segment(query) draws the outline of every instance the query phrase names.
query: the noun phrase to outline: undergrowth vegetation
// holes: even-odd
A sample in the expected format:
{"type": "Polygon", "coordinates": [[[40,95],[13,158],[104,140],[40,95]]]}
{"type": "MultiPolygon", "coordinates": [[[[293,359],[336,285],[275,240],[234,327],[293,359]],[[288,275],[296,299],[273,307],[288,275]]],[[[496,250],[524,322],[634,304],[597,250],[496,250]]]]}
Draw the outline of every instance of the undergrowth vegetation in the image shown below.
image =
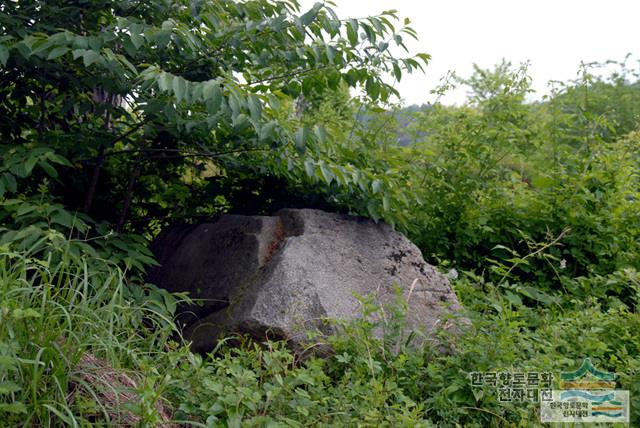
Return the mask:
{"type": "MultiPolygon", "coordinates": [[[[469,371],[560,371],[577,365],[586,354],[619,375],[619,388],[630,389],[634,407],[640,405],[640,384],[636,381],[640,368],[640,318],[637,292],[630,305],[618,304],[603,308],[597,297],[549,306],[524,306],[513,286],[493,284],[466,273],[454,283],[471,322],[460,336],[442,338],[450,351],[442,355],[436,346],[415,347],[399,328],[404,309],[401,301],[391,314],[384,339],[376,339],[372,331],[381,323],[368,316],[356,322],[336,324],[337,334],[328,339],[334,354],[327,359],[313,357],[301,360],[282,342],[257,343],[246,339],[230,347],[224,341],[208,356],[194,354],[178,341],[172,318],[176,297],[146,284],[142,295],[140,284],[128,281],[124,271],[108,261],[95,256],[85,243],[71,241],[53,232],[26,251],[18,252],[3,247],[0,259],[2,310],[0,365],[3,422],[10,426],[87,426],[118,425],[127,413],[141,426],[170,426],[158,414],[158,405],[170,409],[172,421],[190,426],[473,426],[536,426],[538,407],[535,403],[499,403],[495,388],[470,386],[469,371]],[[88,353],[102,360],[110,367],[136,379],[133,385],[117,385],[112,378],[90,383],[81,360],[88,353]],[[108,393],[124,398],[123,389],[134,393],[126,402],[105,398],[108,393]]],[[[620,280],[640,286],[638,274],[628,270],[620,280]]],[[[363,299],[363,313],[373,315],[378,309],[363,299]]]]}
{"type": "Polygon", "coordinates": [[[495,386],[472,387],[470,372],[560,372],[576,368],[587,356],[601,369],[617,373],[617,388],[631,391],[632,426],[640,426],[640,235],[640,71],[627,63],[584,64],[573,82],[555,82],[549,95],[533,103],[527,68],[503,62],[491,70],[478,69],[469,77],[448,76],[440,91],[462,84],[470,91],[464,106],[431,105],[403,109],[392,103],[395,89],[383,80],[386,72],[398,79],[428,63],[428,54],[398,58],[389,44],[402,48],[415,31],[393,11],[360,20],[339,18],[327,3],[302,12],[295,1],[181,1],[93,2],[61,6],[53,2],[16,1],[0,4],[0,361],[0,426],[21,426],[390,426],[484,427],[541,426],[536,402],[500,402],[495,386]],[[145,269],[155,264],[148,242],[171,221],[194,222],[223,213],[270,213],[283,206],[324,208],[361,215],[394,225],[420,247],[426,260],[447,272],[464,309],[460,333],[421,345],[401,330],[405,304],[388,309],[384,325],[364,295],[361,318],[350,323],[336,321],[329,358],[301,357],[281,342],[258,343],[240,337],[223,341],[208,356],[191,353],[173,322],[177,304],[190,296],[169,293],[145,282],[145,269]]]}

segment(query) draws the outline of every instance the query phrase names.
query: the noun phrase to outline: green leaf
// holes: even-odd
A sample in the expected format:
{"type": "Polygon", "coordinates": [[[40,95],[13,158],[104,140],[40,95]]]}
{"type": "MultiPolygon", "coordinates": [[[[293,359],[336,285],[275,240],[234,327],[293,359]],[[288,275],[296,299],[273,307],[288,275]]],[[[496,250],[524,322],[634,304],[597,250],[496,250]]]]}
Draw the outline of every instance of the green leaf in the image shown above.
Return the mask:
{"type": "Polygon", "coordinates": [[[134,57],[137,53],[137,51],[134,45],[131,41],[130,39],[124,39],[123,42],[123,47],[125,51],[129,56],[134,57]]]}
{"type": "MultiPolygon", "coordinates": [[[[219,108],[221,104],[222,100],[222,94],[219,82],[215,80],[210,80],[204,84],[202,92],[203,99],[207,102],[209,102],[214,112],[208,111],[212,114],[215,114],[219,108]]],[[[209,106],[209,104],[206,105],[209,106]]]]}
{"type": "Polygon", "coordinates": [[[272,94],[268,94],[267,96],[269,105],[272,109],[279,110],[281,105],[281,103],[278,97],[272,94]]]}
{"type": "Polygon", "coordinates": [[[314,132],[317,137],[319,142],[324,144],[327,140],[327,133],[325,128],[321,125],[316,125],[314,128],[314,132]]]}
{"type": "Polygon", "coordinates": [[[64,157],[52,152],[48,152],[46,155],[46,159],[47,159],[55,163],[65,166],[72,166],[72,164],[64,157]]]}
{"type": "Polygon", "coordinates": [[[383,26],[381,22],[378,18],[374,17],[370,17],[369,20],[375,29],[379,34],[384,34],[384,30],[383,26]]]}
{"type": "Polygon", "coordinates": [[[347,186],[346,185],[348,184],[347,179],[344,174],[342,168],[339,166],[335,166],[332,170],[334,174],[335,178],[335,179],[339,184],[347,186]]]}
{"type": "Polygon", "coordinates": [[[316,17],[319,11],[323,6],[323,4],[318,2],[318,3],[313,4],[315,5],[310,10],[300,17],[300,20],[303,26],[308,26],[316,17]]]}
{"type": "Polygon", "coordinates": [[[86,51],[82,57],[82,61],[83,61],[85,67],[89,67],[92,64],[94,64],[102,59],[102,58],[98,52],[94,51],[86,51]]]}
{"type": "MultiPolygon", "coordinates": [[[[102,48],[103,44],[103,42],[100,37],[96,36],[89,36],[88,39],[89,48],[93,49],[94,51],[98,51],[102,48]]],[[[101,33],[103,36],[107,33],[101,33]]]]}
{"type": "Polygon", "coordinates": [[[506,289],[505,293],[505,297],[508,302],[515,306],[522,306],[523,303],[521,298],[517,295],[506,289]]]}
{"type": "Polygon", "coordinates": [[[365,87],[367,94],[372,98],[370,99],[374,100],[378,99],[380,92],[380,85],[373,77],[369,77],[366,81],[365,87]]]}
{"type": "Polygon", "coordinates": [[[245,114],[243,112],[232,118],[232,124],[239,129],[242,129],[246,127],[249,123],[249,117],[245,114]]]}
{"type": "Polygon", "coordinates": [[[538,175],[531,180],[532,185],[536,188],[543,189],[549,187],[554,184],[554,180],[552,178],[545,175],[538,175]]]}
{"type": "Polygon", "coordinates": [[[163,72],[159,75],[158,80],[158,85],[160,90],[163,91],[169,91],[172,86],[172,84],[173,76],[167,72],[163,72]]]}
{"type": "Polygon", "coordinates": [[[17,43],[14,47],[20,54],[23,58],[28,59],[31,55],[31,51],[28,45],[23,41],[24,42],[17,43]]]}
{"type": "Polygon", "coordinates": [[[5,355],[0,355],[0,368],[9,369],[11,369],[15,367],[18,363],[16,358],[5,355]]]}
{"type": "Polygon", "coordinates": [[[16,214],[17,217],[23,216],[32,212],[36,210],[38,207],[37,205],[31,204],[25,202],[17,209],[16,214]]]}
{"type": "Polygon", "coordinates": [[[74,49],[72,52],[72,58],[75,60],[79,58],[84,56],[87,51],[86,49],[82,48],[80,49],[74,49]]]}
{"type": "Polygon", "coordinates": [[[170,29],[165,29],[159,31],[155,33],[155,37],[154,38],[157,45],[160,49],[165,49],[171,40],[172,32],[170,29]]]}
{"type": "Polygon", "coordinates": [[[402,72],[398,64],[394,62],[393,65],[393,73],[395,77],[398,82],[400,81],[402,76],[402,72]]]}
{"type": "Polygon", "coordinates": [[[57,47],[50,52],[47,58],[47,60],[53,60],[59,57],[64,55],[69,51],[69,47],[57,47]]]}
{"type": "Polygon", "coordinates": [[[4,382],[0,382],[0,395],[12,393],[22,390],[20,386],[12,382],[8,381],[2,381],[4,382]]]}
{"type": "Polygon", "coordinates": [[[187,85],[185,79],[180,76],[176,76],[173,80],[172,84],[172,88],[175,96],[179,104],[182,100],[186,99],[185,98],[185,94],[187,85]]]}
{"type": "Polygon", "coordinates": [[[373,220],[377,222],[380,218],[377,205],[375,201],[373,200],[369,200],[367,204],[367,210],[369,214],[369,215],[373,220]]]}
{"type": "Polygon", "coordinates": [[[88,67],[97,62],[101,62],[102,58],[99,53],[93,50],[89,50],[84,52],[83,58],[83,62],[85,67],[88,67]]]}
{"type": "Polygon", "coordinates": [[[357,32],[358,28],[358,23],[355,19],[351,19],[347,24],[347,36],[350,43],[352,47],[356,47],[358,40],[358,36],[357,32]]]}
{"type": "Polygon", "coordinates": [[[7,190],[12,193],[15,193],[17,190],[17,183],[15,177],[10,173],[7,172],[3,174],[3,179],[6,185],[7,190]]]}
{"type": "Polygon", "coordinates": [[[59,210],[51,216],[51,221],[56,224],[64,226],[68,228],[72,228],[75,222],[75,218],[72,214],[65,210],[59,210]]]}
{"type": "Polygon", "coordinates": [[[134,75],[138,73],[138,71],[134,65],[123,55],[119,54],[116,55],[116,56],[120,63],[126,66],[134,75]]]}
{"type": "Polygon", "coordinates": [[[207,111],[209,115],[216,115],[219,111],[222,104],[222,97],[218,97],[210,99],[206,100],[206,105],[207,111]]]}
{"type": "Polygon", "coordinates": [[[0,44],[0,64],[5,67],[9,57],[9,52],[8,48],[4,45],[0,44]]]}
{"type": "Polygon", "coordinates": [[[262,109],[262,105],[258,96],[254,94],[250,94],[248,98],[248,105],[250,113],[252,119],[257,122],[261,119],[262,109]]]}
{"type": "Polygon", "coordinates": [[[204,84],[202,91],[203,97],[206,100],[214,96],[216,90],[220,91],[219,90],[219,83],[215,80],[210,80],[204,84]]]}
{"type": "Polygon", "coordinates": [[[31,156],[27,159],[23,165],[23,173],[22,177],[25,177],[30,176],[36,164],[39,160],[39,157],[35,156],[34,153],[31,153],[31,156]]]}
{"type": "Polygon", "coordinates": [[[73,38],[73,41],[72,46],[79,49],[87,49],[89,46],[88,41],[86,36],[78,35],[73,38]]]}
{"type": "Polygon", "coordinates": [[[381,180],[377,179],[375,179],[372,183],[371,185],[373,193],[374,194],[376,194],[380,192],[381,187],[382,183],[381,180]]]}
{"type": "Polygon", "coordinates": [[[36,318],[40,318],[41,314],[35,310],[31,308],[21,309],[23,308],[17,308],[12,311],[12,317],[15,319],[36,318]]]}
{"type": "Polygon", "coordinates": [[[232,120],[236,117],[241,114],[241,101],[236,93],[232,92],[230,93],[229,102],[229,106],[231,110],[232,120]]]}
{"type": "Polygon", "coordinates": [[[391,200],[389,195],[390,194],[386,193],[385,194],[383,197],[383,210],[387,213],[390,209],[391,200]]]}
{"type": "Polygon", "coordinates": [[[296,131],[294,135],[294,139],[296,150],[301,154],[305,153],[306,147],[306,142],[308,138],[309,134],[309,130],[305,125],[296,131]]]}
{"type": "Polygon", "coordinates": [[[144,39],[139,33],[134,30],[136,29],[131,29],[130,39],[135,48],[138,49],[144,44],[144,39]]]}
{"type": "Polygon", "coordinates": [[[164,30],[171,30],[175,27],[176,23],[176,21],[172,18],[171,18],[162,22],[161,27],[164,30]]]}
{"type": "MultiPolygon", "coordinates": [[[[162,294],[165,306],[170,316],[174,314],[177,307],[177,299],[170,293],[163,290],[162,294]]],[[[141,258],[147,263],[147,259],[146,261],[145,258],[150,260],[152,262],[156,262],[153,259],[146,257],[141,258]]]]}
{"type": "Polygon", "coordinates": [[[315,166],[314,162],[310,159],[306,159],[304,163],[305,171],[308,177],[313,178],[315,178],[315,166]]]}
{"type": "Polygon", "coordinates": [[[25,414],[27,413],[27,409],[25,405],[23,403],[19,402],[14,402],[12,403],[0,403],[0,412],[12,413],[19,414],[25,414]]]}
{"type": "Polygon", "coordinates": [[[431,55],[424,53],[419,53],[415,55],[419,58],[424,62],[425,67],[429,62],[431,58],[431,55]]]}
{"type": "Polygon", "coordinates": [[[327,184],[331,184],[334,178],[334,174],[331,170],[326,164],[322,163],[320,167],[321,174],[324,180],[327,184]]]}
{"type": "Polygon", "coordinates": [[[269,141],[273,139],[275,135],[276,123],[275,121],[270,121],[264,125],[260,130],[260,135],[259,137],[261,141],[269,141]]]}
{"type": "Polygon", "coordinates": [[[54,40],[50,38],[44,38],[39,34],[33,36],[31,47],[32,49],[32,54],[36,55],[40,55],[46,51],[54,44],[54,40]]]}
{"type": "Polygon", "coordinates": [[[336,51],[335,47],[331,46],[332,45],[327,45],[326,47],[326,51],[327,57],[330,63],[333,63],[336,56],[336,51]]]}
{"type": "Polygon", "coordinates": [[[372,27],[369,25],[364,23],[360,23],[360,26],[363,30],[366,36],[368,41],[372,44],[374,44],[376,40],[376,34],[372,27]]]}

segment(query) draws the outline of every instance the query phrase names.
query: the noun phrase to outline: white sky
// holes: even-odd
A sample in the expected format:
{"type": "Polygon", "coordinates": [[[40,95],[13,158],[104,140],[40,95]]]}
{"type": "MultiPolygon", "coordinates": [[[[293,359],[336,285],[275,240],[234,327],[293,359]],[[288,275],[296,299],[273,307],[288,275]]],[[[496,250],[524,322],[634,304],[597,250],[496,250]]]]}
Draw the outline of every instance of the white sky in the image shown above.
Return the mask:
{"type": "MultiPolygon", "coordinates": [[[[621,61],[628,52],[637,58],[640,50],[640,0],[442,0],[438,1],[382,0],[335,0],[340,18],[374,15],[384,10],[396,9],[401,19],[408,16],[419,36],[419,41],[408,44],[412,53],[425,52],[433,55],[424,75],[419,73],[402,79],[397,87],[407,104],[419,104],[436,99],[429,92],[450,69],[462,76],[469,76],[473,62],[488,69],[504,58],[515,64],[528,60],[532,61],[529,72],[533,79],[533,86],[537,93],[536,98],[547,92],[547,81],[552,80],[566,80],[575,78],[580,62],[603,61],[610,59],[621,61]]],[[[441,100],[446,103],[461,103],[465,97],[465,90],[458,90],[441,100]]],[[[308,10],[317,0],[301,0],[303,11],[308,10]]]]}

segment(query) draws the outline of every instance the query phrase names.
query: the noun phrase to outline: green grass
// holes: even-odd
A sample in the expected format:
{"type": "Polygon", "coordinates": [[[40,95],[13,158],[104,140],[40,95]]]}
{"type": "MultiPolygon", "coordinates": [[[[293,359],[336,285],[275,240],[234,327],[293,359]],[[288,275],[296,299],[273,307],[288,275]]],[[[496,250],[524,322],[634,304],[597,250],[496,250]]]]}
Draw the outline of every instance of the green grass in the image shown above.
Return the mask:
{"type": "MultiPolygon", "coordinates": [[[[83,385],[82,372],[78,367],[81,356],[89,353],[102,359],[116,369],[126,371],[139,369],[137,361],[161,350],[172,331],[172,322],[169,314],[152,299],[137,303],[121,269],[110,262],[81,253],[74,255],[82,246],[68,241],[54,232],[34,244],[31,251],[14,252],[5,247],[0,249],[0,397],[0,411],[7,426],[58,426],[62,423],[71,426],[83,425],[87,420],[87,413],[98,413],[97,417],[108,419],[109,411],[96,400],[92,409],[83,409],[85,399],[100,393],[93,390],[101,385],[83,385]],[[80,399],[77,393],[81,388],[86,396],[80,399]]],[[[140,406],[149,405],[141,401],[140,406]]]]}

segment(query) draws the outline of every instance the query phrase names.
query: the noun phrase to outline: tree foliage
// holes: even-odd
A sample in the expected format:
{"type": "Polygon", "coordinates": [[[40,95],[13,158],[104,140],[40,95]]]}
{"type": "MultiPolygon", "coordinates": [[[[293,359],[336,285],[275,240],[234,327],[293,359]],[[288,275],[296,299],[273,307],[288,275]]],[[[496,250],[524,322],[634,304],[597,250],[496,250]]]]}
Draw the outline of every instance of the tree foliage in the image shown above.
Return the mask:
{"type": "MultiPolygon", "coordinates": [[[[338,187],[368,204],[371,195],[366,190],[375,178],[336,157],[326,128],[308,121],[295,123],[286,109],[301,97],[311,98],[361,87],[370,102],[385,102],[398,93],[381,78],[386,71],[401,74],[421,67],[429,58],[423,53],[414,58],[398,58],[391,53],[390,45],[403,45],[403,37],[416,37],[412,28],[398,22],[394,10],[360,20],[341,20],[329,5],[317,2],[310,10],[300,12],[298,2],[261,0],[245,2],[219,1],[83,2],[79,3],[28,1],[7,2],[2,4],[0,50],[0,105],[3,163],[0,187],[3,197],[24,200],[34,197],[61,204],[69,213],[81,212],[118,229],[140,231],[167,218],[191,219],[268,200],[284,180],[338,187]]],[[[68,227],[73,215],[57,216],[49,212],[48,221],[68,227]]],[[[22,216],[4,203],[2,216],[17,219],[22,216]]]]}
{"type": "MultiPolygon", "coordinates": [[[[577,81],[557,84],[554,92],[538,103],[527,102],[527,95],[531,90],[526,65],[515,67],[503,62],[492,70],[476,69],[471,77],[454,82],[470,88],[470,100],[463,106],[434,105],[415,114],[412,122],[402,130],[412,137],[412,146],[384,150],[388,163],[399,168],[398,175],[405,176],[407,188],[421,204],[408,211],[410,236],[433,261],[452,261],[459,268],[476,270],[493,279],[527,283],[537,289],[581,297],[614,295],[627,299],[634,295],[634,283],[594,289],[586,286],[575,278],[607,277],[625,269],[640,268],[640,241],[638,193],[639,187],[638,128],[640,113],[637,72],[623,63],[616,67],[612,75],[598,74],[594,65],[585,65],[577,81]],[[538,249],[560,236],[557,243],[539,254],[538,249]],[[504,279],[503,264],[517,264],[504,279]],[[536,252],[536,257],[522,258],[536,252]]],[[[377,153],[373,159],[383,159],[377,153]]]]}

